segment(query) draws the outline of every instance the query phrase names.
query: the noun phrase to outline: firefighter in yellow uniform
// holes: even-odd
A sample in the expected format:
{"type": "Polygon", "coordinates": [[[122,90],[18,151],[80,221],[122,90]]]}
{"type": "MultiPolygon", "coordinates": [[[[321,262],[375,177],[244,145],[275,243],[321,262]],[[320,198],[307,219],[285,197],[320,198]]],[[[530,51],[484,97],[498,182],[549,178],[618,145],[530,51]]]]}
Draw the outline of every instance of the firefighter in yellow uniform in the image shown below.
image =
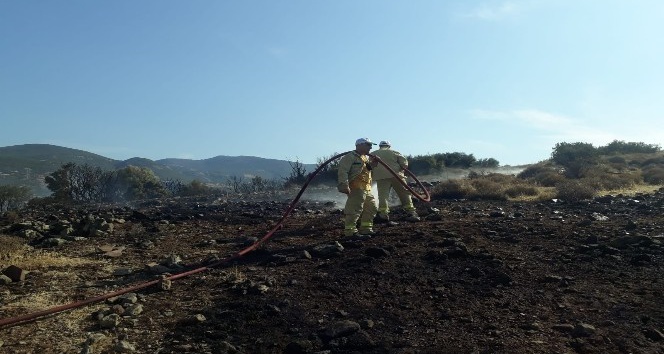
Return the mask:
{"type": "Polygon", "coordinates": [[[344,236],[365,236],[374,234],[373,225],[373,220],[377,211],[374,197],[371,190],[371,169],[376,166],[377,162],[369,158],[368,154],[375,143],[371,142],[368,138],[361,138],[356,140],[356,149],[342,157],[339,162],[338,169],[338,191],[348,195],[344,210],[344,236]],[[360,222],[360,226],[358,231],[357,224],[358,218],[360,222]]]}
{"type": "Polygon", "coordinates": [[[378,218],[389,222],[389,205],[388,200],[392,189],[394,189],[401,203],[404,210],[408,215],[405,220],[414,222],[420,220],[412,201],[411,194],[401,183],[406,181],[404,169],[408,167],[408,160],[400,153],[391,149],[391,142],[382,140],[379,144],[379,150],[372,154],[378,157],[394,171],[400,176],[396,177],[381,164],[378,164],[372,171],[372,178],[376,181],[378,196],[378,218]]]}

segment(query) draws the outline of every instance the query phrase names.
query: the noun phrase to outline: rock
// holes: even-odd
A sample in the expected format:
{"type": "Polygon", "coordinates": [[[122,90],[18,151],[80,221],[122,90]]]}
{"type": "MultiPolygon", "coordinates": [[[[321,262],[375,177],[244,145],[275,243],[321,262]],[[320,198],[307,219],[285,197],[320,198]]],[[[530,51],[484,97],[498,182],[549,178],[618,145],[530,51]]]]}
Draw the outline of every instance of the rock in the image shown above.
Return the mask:
{"type": "Polygon", "coordinates": [[[89,335],[85,343],[91,345],[99,342],[105,339],[106,339],[106,335],[105,335],[102,333],[93,333],[89,335]]]}
{"type": "Polygon", "coordinates": [[[119,258],[121,255],[122,257],[122,251],[124,250],[124,246],[120,248],[114,249],[104,254],[105,257],[114,258],[119,258]]]}
{"type": "Polygon", "coordinates": [[[631,245],[642,244],[640,243],[645,243],[649,244],[653,242],[653,240],[646,236],[622,236],[614,239],[610,242],[610,246],[615,247],[620,249],[624,249],[631,245]]]}
{"type": "Polygon", "coordinates": [[[6,285],[12,283],[12,279],[3,274],[0,274],[0,285],[6,285]]]}
{"type": "Polygon", "coordinates": [[[117,327],[120,323],[120,316],[117,314],[109,314],[111,315],[104,316],[99,322],[100,327],[106,329],[111,329],[117,327]]]}
{"type": "Polygon", "coordinates": [[[172,281],[165,276],[162,276],[161,283],[160,281],[160,286],[161,290],[165,291],[169,291],[171,289],[172,285],[172,281]]]}
{"type": "Polygon", "coordinates": [[[146,265],[146,268],[150,273],[155,274],[172,273],[173,271],[172,269],[160,264],[154,263],[156,262],[151,262],[146,265]]]}
{"type": "Polygon", "coordinates": [[[347,336],[356,332],[361,328],[359,324],[353,321],[347,320],[342,320],[344,321],[339,321],[332,324],[325,329],[322,334],[324,338],[328,339],[332,339],[340,337],[347,336]]]}
{"type": "Polygon", "coordinates": [[[360,321],[360,325],[362,329],[370,329],[374,327],[374,321],[370,319],[367,319],[360,321]]]}
{"type": "Polygon", "coordinates": [[[554,275],[546,275],[543,279],[542,281],[546,283],[558,283],[562,281],[564,279],[560,276],[554,275]]]}
{"type": "Polygon", "coordinates": [[[185,318],[180,323],[184,326],[193,326],[198,325],[207,321],[207,318],[202,314],[199,313],[192,316],[189,316],[185,318]]]}
{"type": "Polygon", "coordinates": [[[378,247],[370,247],[365,250],[365,254],[370,257],[375,258],[381,258],[390,256],[390,252],[382,248],[378,247]]]}
{"type": "Polygon", "coordinates": [[[132,304],[125,307],[125,314],[131,316],[136,316],[140,315],[143,311],[143,305],[139,304],[132,304]]]}
{"type": "Polygon", "coordinates": [[[608,221],[609,219],[608,217],[596,212],[594,212],[590,215],[590,219],[594,221],[608,221]]]}
{"type": "Polygon", "coordinates": [[[504,272],[500,271],[498,271],[493,277],[493,286],[501,285],[506,286],[510,285],[513,281],[511,276],[504,272]]]}
{"type": "Polygon", "coordinates": [[[121,316],[125,313],[125,309],[122,305],[116,304],[111,307],[111,310],[112,312],[121,316]]]}
{"type": "Polygon", "coordinates": [[[344,251],[344,247],[338,242],[334,242],[333,244],[328,244],[318,245],[314,247],[311,251],[313,255],[323,258],[328,257],[335,257],[340,255],[344,251]]]}
{"type": "Polygon", "coordinates": [[[170,255],[161,263],[164,265],[170,268],[177,268],[181,267],[182,260],[180,256],[176,255],[170,255]]]}
{"type": "Polygon", "coordinates": [[[557,324],[553,326],[552,325],[552,329],[562,332],[569,333],[573,332],[575,328],[575,326],[571,324],[557,324]]]}
{"type": "Polygon", "coordinates": [[[116,276],[125,276],[129,275],[133,273],[133,270],[129,268],[118,268],[113,271],[113,275],[116,276]]]}
{"type": "Polygon", "coordinates": [[[27,273],[26,271],[16,266],[12,265],[11,265],[5,269],[2,273],[3,274],[14,282],[24,281],[27,273]]]}
{"type": "Polygon", "coordinates": [[[284,350],[283,354],[303,354],[310,353],[313,348],[313,344],[310,340],[296,340],[288,344],[284,350]]]}
{"type": "Polygon", "coordinates": [[[643,334],[649,339],[657,342],[664,341],[664,334],[660,331],[656,329],[652,328],[648,328],[643,330],[643,334]]]}
{"type": "Polygon", "coordinates": [[[59,238],[47,238],[49,239],[45,239],[41,244],[41,246],[46,247],[57,247],[62,245],[66,243],[67,242],[65,239],[59,238]]]}
{"type": "Polygon", "coordinates": [[[222,341],[219,345],[218,349],[216,353],[219,354],[231,354],[240,353],[238,349],[227,341],[222,341]]]}
{"type": "Polygon", "coordinates": [[[116,343],[116,344],[113,349],[117,352],[122,353],[135,352],[136,350],[135,345],[132,344],[125,340],[121,340],[116,343]]]}
{"type": "Polygon", "coordinates": [[[572,335],[575,337],[587,337],[592,335],[596,332],[596,328],[593,326],[589,324],[581,323],[579,323],[574,326],[574,330],[572,331],[572,335]]]}
{"type": "Polygon", "coordinates": [[[629,220],[626,225],[625,228],[625,230],[629,231],[634,230],[638,227],[637,223],[632,220],[629,220]]]}
{"type": "Polygon", "coordinates": [[[347,341],[344,346],[345,348],[354,349],[361,351],[364,351],[373,347],[376,345],[368,333],[362,330],[360,330],[347,337],[347,341]]]}

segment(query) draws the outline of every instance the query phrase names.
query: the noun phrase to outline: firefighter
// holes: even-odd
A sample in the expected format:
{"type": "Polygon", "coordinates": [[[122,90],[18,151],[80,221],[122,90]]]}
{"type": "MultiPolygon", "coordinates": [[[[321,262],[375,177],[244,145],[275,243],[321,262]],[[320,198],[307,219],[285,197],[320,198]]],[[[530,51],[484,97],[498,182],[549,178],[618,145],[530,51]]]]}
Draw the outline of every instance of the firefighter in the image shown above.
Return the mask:
{"type": "Polygon", "coordinates": [[[372,170],[372,178],[376,181],[378,196],[378,219],[385,221],[389,221],[389,207],[388,200],[391,190],[394,189],[402,205],[403,209],[408,215],[406,218],[407,221],[415,222],[420,220],[412,201],[410,192],[401,183],[407,181],[403,170],[408,168],[408,161],[402,154],[397,151],[391,149],[391,142],[382,140],[379,144],[379,150],[372,154],[378,157],[394,171],[400,176],[396,177],[381,164],[372,170]]]}
{"type": "Polygon", "coordinates": [[[374,197],[371,190],[371,171],[378,163],[367,155],[375,144],[367,138],[361,138],[356,140],[355,145],[355,150],[345,155],[340,159],[338,167],[338,190],[348,196],[346,202],[344,210],[344,236],[354,236],[358,238],[369,238],[375,234],[373,227],[373,220],[377,211],[374,197]],[[358,219],[360,222],[359,231],[357,227],[358,219]]]}

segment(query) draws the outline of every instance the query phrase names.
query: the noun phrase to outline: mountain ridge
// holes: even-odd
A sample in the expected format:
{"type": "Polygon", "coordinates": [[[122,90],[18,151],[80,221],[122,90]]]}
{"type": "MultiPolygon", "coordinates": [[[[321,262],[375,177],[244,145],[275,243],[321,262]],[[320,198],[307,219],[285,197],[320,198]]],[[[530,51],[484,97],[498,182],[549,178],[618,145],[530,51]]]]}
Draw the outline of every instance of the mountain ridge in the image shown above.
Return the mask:
{"type": "MultiPolygon", "coordinates": [[[[117,160],[83,150],[48,144],[23,144],[10,146],[0,147],[0,185],[6,184],[13,185],[29,185],[37,195],[46,195],[50,194],[43,181],[44,177],[60,168],[63,164],[71,162],[78,164],[86,164],[106,170],[120,169],[130,165],[140,167],[150,168],[161,180],[179,180],[185,184],[193,180],[216,184],[226,183],[229,178],[234,176],[244,178],[249,178],[257,176],[267,179],[281,179],[290,175],[292,161],[265,158],[253,156],[236,156],[218,155],[210,158],[198,160],[175,158],[168,158],[156,160],[140,157],[135,157],[125,160],[117,160]]],[[[307,171],[312,171],[316,165],[310,164],[303,164],[307,171]]]]}

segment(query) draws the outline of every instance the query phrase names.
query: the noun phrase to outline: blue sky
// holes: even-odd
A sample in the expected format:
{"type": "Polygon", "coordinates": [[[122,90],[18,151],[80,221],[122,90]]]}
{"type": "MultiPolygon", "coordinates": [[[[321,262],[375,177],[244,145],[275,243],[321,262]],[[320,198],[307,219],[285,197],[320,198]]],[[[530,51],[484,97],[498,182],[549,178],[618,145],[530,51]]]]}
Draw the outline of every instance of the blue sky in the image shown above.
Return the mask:
{"type": "Polygon", "coordinates": [[[615,139],[664,145],[664,2],[657,0],[532,0],[492,1],[392,0],[173,1],[169,0],[69,1],[0,0],[0,146],[43,142],[83,150],[120,160],[136,157],[205,159],[219,155],[246,155],[315,163],[317,159],[353,149],[355,138],[389,139],[396,150],[412,155],[459,151],[473,154],[478,158],[496,157],[503,165],[529,164],[548,158],[557,142],[585,142],[603,146],[615,139]]]}

